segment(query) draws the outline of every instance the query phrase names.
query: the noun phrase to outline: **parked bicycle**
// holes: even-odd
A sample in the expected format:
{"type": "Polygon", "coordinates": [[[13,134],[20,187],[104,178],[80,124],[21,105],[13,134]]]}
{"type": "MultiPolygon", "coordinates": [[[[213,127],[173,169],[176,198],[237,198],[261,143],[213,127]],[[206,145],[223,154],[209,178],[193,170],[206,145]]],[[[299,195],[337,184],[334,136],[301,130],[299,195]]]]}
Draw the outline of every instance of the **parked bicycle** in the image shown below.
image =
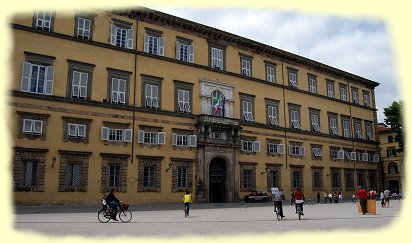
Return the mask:
{"type": "MultiPolygon", "coordinates": [[[[102,208],[101,209],[98,213],[98,220],[103,223],[105,223],[109,222],[112,217],[117,215],[114,215],[113,214],[113,209],[107,205],[106,201],[104,196],[101,203],[102,204],[102,208]]],[[[132,212],[127,208],[129,208],[129,204],[125,202],[120,201],[120,204],[117,206],[118,212],[117,214],[119,218],[122,222],[129,222],[132,218],[132,212]]]]}

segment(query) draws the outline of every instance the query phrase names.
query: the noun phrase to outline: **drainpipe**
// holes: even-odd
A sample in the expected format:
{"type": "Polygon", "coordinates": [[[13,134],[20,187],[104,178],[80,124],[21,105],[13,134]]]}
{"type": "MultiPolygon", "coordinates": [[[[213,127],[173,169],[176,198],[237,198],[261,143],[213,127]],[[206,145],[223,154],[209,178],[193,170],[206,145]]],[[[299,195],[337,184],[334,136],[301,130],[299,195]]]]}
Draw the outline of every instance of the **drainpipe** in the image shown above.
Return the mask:
{"type": "MultiPolygon", "coordinates": [[[[284,120],[285,128],[284,132],[285,138],[285,152],[286,158],[285,163],[286,161],[285,167],[287,171],[288,166],[288,162],[287,149],[287,140],[286,123],[286,104],[285,91],[285,87],[282,88],[283,93],[284,109],[284,120]]],[[[284,59],[283,57],[282,64],[282,80],[283,86],[285,86],[284,71],[284,59]]]]}
{"type": "MultiPolygon", "coordinates": [[[[134,63],[134,78],[133,101],[132,120],[132,131],[134,135],[135,133],[135,123],[136,103],[136,91],[137,77],[136,79],[137,73],[137,52],[138,32],[138,17],[136,14],[136,24],[135,43],[134,48],[135,52],[134,63]]],[[[131,159],[131,163],[133,164],[134,158],[134,143],[135,139],[132,139],[131,159]]]]}

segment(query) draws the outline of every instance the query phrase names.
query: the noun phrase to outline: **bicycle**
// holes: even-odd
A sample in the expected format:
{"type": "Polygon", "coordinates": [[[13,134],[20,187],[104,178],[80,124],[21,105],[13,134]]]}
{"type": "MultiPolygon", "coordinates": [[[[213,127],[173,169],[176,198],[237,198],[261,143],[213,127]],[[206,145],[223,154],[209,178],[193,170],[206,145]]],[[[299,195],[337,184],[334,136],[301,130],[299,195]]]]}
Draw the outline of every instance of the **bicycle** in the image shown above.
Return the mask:
{"type": "MultiPolygon", "coordinates": [[[[102,207],[100,211],[98,213],[98,219],[101,223],[105,223],[109,222],[113,215],[113,209],[107,205],[107,204],[104,197],[102,200],[102,207]]],[[[128,209],[130,204],[121,202],[117,206],[118,212],[117,214],[122,222],[129,222],[132,218],[132,212],[128,209]]]]}
{"type": "Polygon", "coordinates": [[[305,215],[303,213],[303,208],[302,210],[303,203],[299,203],[297,204],[296,205],[296,212],[298,215],[299,220],[301,220],[301,216],[305,215]]]}
{"type": "Polygon", "coordinates": [[[274,211],[276,215],[277,219],[278,220],[282,219],[282,215],[281,217],[280,212],[279,204],[278,206],[275,202],[274,207],[274,211]]]}

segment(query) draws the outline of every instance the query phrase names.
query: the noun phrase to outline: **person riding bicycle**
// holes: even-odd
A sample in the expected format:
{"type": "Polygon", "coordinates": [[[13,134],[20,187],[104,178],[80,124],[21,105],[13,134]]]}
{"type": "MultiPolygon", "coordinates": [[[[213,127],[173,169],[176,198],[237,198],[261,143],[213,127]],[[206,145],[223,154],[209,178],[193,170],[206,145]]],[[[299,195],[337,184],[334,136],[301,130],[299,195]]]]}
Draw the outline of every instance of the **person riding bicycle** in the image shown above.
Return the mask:
{"type": "Polygon", "coordinates": [[[114,194],[115,194],[115,190],[113,187],[110,192],[107,196],[105,200],[106,200],[107,205],[112,209],[112,214],[111,218],[116,221],[119,221],[116,218],[116,217],[118,210],[119,205],[120,207],[120,202],[116,197],[114,194]]]}
{"type": "Polygon", "coordinates": [[[303,193],[300,188],[299,186],[294,193],[295,195],[295,202],[296,214],[297,212],[297,207],[300,206],[301,210],[301,214],[304,215],[303,212],[303,205],[305,198],[304,194],[303,193]]]}
{"type": "Polygon", "coordinates": [[[189,206],[191,202],[192,204],[192,199],[191,195],[189,191],[186,191],[186,193],[183,198],[184,208],[186,211],[186,215],[189,216],[189,206]]]}
{"type": "Polygon", "coordinates": [[[285,200],[285,197],[282,189],[274,188],[272,188],[273,200],[275,208],[278,207],[279,211],[280,212],[278,212],[281,217],[282,218],[286,217],[283,214],[282,201],[285,200]]]}

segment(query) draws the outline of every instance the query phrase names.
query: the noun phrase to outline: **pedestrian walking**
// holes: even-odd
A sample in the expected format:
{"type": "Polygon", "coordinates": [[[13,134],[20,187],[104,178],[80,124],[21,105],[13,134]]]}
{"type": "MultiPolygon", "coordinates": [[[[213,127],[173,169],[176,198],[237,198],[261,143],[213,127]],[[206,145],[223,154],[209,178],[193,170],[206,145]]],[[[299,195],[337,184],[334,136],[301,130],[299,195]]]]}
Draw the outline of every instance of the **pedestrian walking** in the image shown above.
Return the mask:
{"type": "Polygon", "coordinates": [[[295,193],[296,192],[292,191],[291,196],[291,200],[290,204],[293,205],[295,202],[295,193]]]}
{"type": "Polygon", "coordinates": [[[367,214],[366,213],[366,208],[367,196],[368,198],[366,190],[361,187],[363,186],[359,186],[357,192],[356,191],[356,196],[358,197],[362,212],[363,215],[367,214]]]}
{"type": "Polygon", "coordinates": [[[385,200],[383,191],[381,191],[380,194],[381,206],[382,208],[385,207],[385,200]]]}
{"type": "Polygon", "coordinates": [[[317,192],[317,203],[320,204],[320,192],[317,192]]]}
{"type": "Polygon", "coordinates": [[[385,207],[389,207],[390,193],[390,192],[387,188],[384,192],[385,207]]]}
{"type": "Polygon", "coordinates": [[[332,193],[330,192],[328,195],[328,197],[331,204],[333,199],[332,198],[332,193]]]}
{"type": "Polygon", "coordinates": [[[323,193],[324,201],[325,205],[327,203],[328,195],[327,191],[325,190],[323,193]]]}

